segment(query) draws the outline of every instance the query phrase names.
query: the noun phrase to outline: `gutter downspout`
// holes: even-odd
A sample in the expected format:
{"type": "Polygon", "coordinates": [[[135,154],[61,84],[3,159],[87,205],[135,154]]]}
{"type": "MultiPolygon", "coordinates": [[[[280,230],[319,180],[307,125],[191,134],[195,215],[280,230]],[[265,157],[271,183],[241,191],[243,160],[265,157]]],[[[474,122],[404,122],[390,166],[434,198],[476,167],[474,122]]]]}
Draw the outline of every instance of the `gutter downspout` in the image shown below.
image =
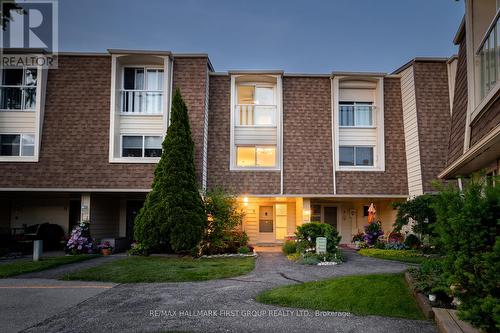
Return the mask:
{"type": "Polygon", "coordinates": [[[283,141],[283,85],[282,80],[283,82],[283,76],[279,76],[279,83],[280,105],[280,130],[279,128],[280,134],[280,153],[281,157],[280,159],[281,163],[280,168],[280,195],[283,195],[284,189],[284,160],[283,155],[284,157],[283,150],[284,152],[283,141]]]}
{"type": "Polygon", "coordinates": [[[336,174],[335,161],[336,161],[335,154],[336,150],[335,143],[336,145],[335,138],[335,132],[334,128],[335,124],[334,119],[335,112],[334,111],[335,106],[334,95],[334,86],[335,88],[334,82],[334,78],[333,76],[330,78],[331,82],[331,130],[332,152],[332,164],[333,186],[333,194],[336,195],[336,174]]]}

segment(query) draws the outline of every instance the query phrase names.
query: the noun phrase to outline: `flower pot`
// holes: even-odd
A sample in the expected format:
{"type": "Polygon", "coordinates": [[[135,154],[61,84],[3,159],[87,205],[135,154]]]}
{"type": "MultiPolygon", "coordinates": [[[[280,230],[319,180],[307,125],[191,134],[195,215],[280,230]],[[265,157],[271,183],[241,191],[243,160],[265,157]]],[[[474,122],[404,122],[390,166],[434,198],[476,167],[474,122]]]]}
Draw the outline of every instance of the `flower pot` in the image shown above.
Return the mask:
{"type": "Polygon", "coordinates": [[[430,302],[435,302],[436,300],[436,295],[432,294],[429,294],[428,297],[430,302]]]}
{"type": "Polygon", "coordinates": [[[362,242],[358,241],[355,241],[355,249],[358,250],[360,249],[360,243],[362,242]]]}
{"type": "Polygon", "coordinates": [[[111,253],[111,249],[102,249],[101,252],[104,256],[109,256],[111,253]]]}

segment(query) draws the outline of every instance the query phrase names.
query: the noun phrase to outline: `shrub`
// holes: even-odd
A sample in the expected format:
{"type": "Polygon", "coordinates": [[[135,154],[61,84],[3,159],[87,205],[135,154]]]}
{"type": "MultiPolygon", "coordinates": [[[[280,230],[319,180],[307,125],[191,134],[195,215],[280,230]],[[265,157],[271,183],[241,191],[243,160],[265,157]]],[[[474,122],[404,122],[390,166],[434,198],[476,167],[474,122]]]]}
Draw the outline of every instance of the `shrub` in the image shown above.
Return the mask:
{"type": "Polygon", "coordinates": [[[316,244],[316,237],[326,237],[327,241],[327,252],[334,253],[336,250],[341,238],[336,230],[331,225],[317,222],[309,222],[298,227],[296,234],[298,241],[297,250],[304,253],[306,249],[311,248],[315,248],[316,244]]]}
{"type": "Polygon", "coordinates": [[[446,280],[443,275],[443,262],[438,259],[429,259],[421,264],[419,268],[414,268],[409,270],[411,274],[415,281],[415,286],[416,290],[427,295],[433,293],[433,294],[440,293],[448,294],[450,291],[447,285],[446,280]]]}
{"type": "Polygon", "coordinates": [[[310,265],[316,265],[321,261],[318,256],[314,253],[306,253],[300,257],[297,261],[299,264],[310,265]]]}
{"type": "Polygon", "coordinates": [[[385,249],[400,250],[404,250],[406,247],[407,246],[403,243],[397,242],[393,242],[385,244],[385,249]]]}
{"type": "Polygon", "coordinates": [[[388,238],[388,242],[391,243],[400,243],[404,242],[404,237],[401,233],[396,231],[392,231],[389,235],[388,238]]]}
{"type": "MultiPolygon", "coordinates": [[[[343,256],[339,250],[337,250],[333,253],[318,254],[314,253],[306,253],[297,257],[297,263],[301,264],[312,265],[316,265],[321,262],[335,262],[339,263],[344,261],[344,257],[343,256]]],[[[295,256],[291,257],[295,259],[295,256]]]]}
{"type": "Polygon", "coordinates": [[[243,246],[238,249],[238,253],[242,254],[246,254],[250,253],[250,249],[246,246],[243,246]]]}
{"type": "Polygon", "coordinates": [[[359,242],[365,241],[364,240],[364,233],[360,231],[357,232],[359,233],[357,233],[353,236],[352,241],[353,243],[358,241],[359,242]]]}
{"type": "Polygon", "coordinates": [[[76,225],[73,229],[70,236],[65,248],[65,252],[72,255],[81,254],[88,254],[93,252],[94,246],[93,240],[90,236],[90,230],[89,225],[91,224],[87,221],[83,221],[76,225]]]}
{"type": "Polygon", "coordinates": [[[382,230],[380,221],[376,221],[376,222],[371,223],[364,227],[365,231],[365,234],[364,239],[367,245],[369,246],[373,246],[377,242],[378,238],[384,234],[382,230]]]}
{"type": "Polygon", "coordinates": [[[144,205],[137,216],[135,222],[135,238],[147,248],[169,250],[176,252],[188,251],[197,246],[202,238],[206,223],[206,217],[204,208],[198,188],[195,172],[194,159],[194,144],[191,135],[187,108],[181,96],[179,89],[177,89],[172,100],[170,123],[163,145],[162,157],[156,167],[151,191],[147,195],[144,205]]]}
{"type": "Polygon", "coordinates": [[[436,230],[438,234],[440,246],[444,254],[443,267],[445,275],[448,279],[449,284],[454,286],[453,294],[462,302],[458,307],[460,318],[466,320],[483,331],[492,332],[500,330],[500,286],[498,278],[500,274],[500,238],[499,234],[500,208],[500,193],[499,178],[476,179],[475,175],[464,187],[462,192],[451,187],[442,188],[434,203],[437,217],[436,230]]]}
{"type": "Polygon", "coordinates": [[[282,250],[285,255],[291,254],[297,252],[297,243],[294,241],[285,241],[285,242],[282,247],[282,250]]]}
{"type": "Polygon", "coordinates": [[[396,202],[391,205],[398,210],[396,220],[394,224],[396,231],[400,231],[402,227],[412,223],[412,231],[419,234],[427,235],[431,237],[435,236],[434,227],[436,220],[436,215],[432,206],[433,200],[433,196],[429,194],[418,196],[410,200],[402,202],[396,202]]]}
{"type": "Polygon", "coordinates": [[[404,243],[406,247],[412,249],[416,249],[420,247],[421,243],[420,239],[415,235],[414,234],[410,234],[406,236],[404,243]]]}
{"type": "Polygon", "coordinates": [[[387,243],[379,239],[375,242],[374,247],[378,249],[385,249],[387,244],[387,243]]]}
{"type": "Polygon", "coordinates": [[[295,253],[294,253],[287,255],[287,258],[292,261],[296,261],[300,259],[303,256],[299,253],[297,252],[295,253]]]}
{"type": "Polygon", "coordinates": [[[130,255],[147,256],[149,255],[149,251],[147,247],[140,243],[134,242],[131,246],[127,253],[130,255]]]}

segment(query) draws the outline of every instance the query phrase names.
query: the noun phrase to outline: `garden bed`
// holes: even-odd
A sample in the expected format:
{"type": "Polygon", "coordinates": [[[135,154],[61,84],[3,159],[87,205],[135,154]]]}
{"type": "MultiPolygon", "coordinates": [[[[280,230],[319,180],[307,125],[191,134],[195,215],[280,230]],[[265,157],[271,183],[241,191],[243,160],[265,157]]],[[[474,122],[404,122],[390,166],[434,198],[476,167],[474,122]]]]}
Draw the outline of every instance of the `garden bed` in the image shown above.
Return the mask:
{"type": "Polygon", "coordinates": [[[398,261],[409,263],[419,264],[427,260],[429,258],[420,252],[416,250],[401,250],[381,249],[371,248],[369,249],[360,249],[358,252],[360,255],[382,259],[398,261]]]}

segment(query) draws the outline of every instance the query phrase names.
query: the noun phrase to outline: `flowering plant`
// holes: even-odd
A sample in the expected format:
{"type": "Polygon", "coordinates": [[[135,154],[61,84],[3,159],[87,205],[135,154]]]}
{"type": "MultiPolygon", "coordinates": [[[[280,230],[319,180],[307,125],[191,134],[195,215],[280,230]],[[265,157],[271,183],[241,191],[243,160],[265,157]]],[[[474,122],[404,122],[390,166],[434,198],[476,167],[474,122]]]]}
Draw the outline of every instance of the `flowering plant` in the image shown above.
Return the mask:
{"type": "Polygon", "coordinates": [[[373,246],[376,242],[380,236],[384,234],[382,230],[380,221],[378,221],[370,224],[364,227],[365,231],[365,234],[364,239],[367,245],[369,246],[373,246]]]}
{"type": "Polygon", "coordinates": [[[71,254],[85,254],[93,252],[93,240],[90,235],[89,221],[81,221],[78,225],[73,228],[71,235],[66,245],[65,252],[71,254]]]}
{"type": "Polygon", "coordinates": [[[357,233],[353,236],[352,241],[353,243],[358,241],[359,242],[364,241],[364,233],[360,231],[357,232],[359,233],[357,233]]]}
{"type": "Polygon", "coordinates": [[[109,241],[105,241],[101,243],[98,246],[98,248],[102,250],[104,249],[108,249],[112,250],[113,248],[110,243],[109,241]]]}

